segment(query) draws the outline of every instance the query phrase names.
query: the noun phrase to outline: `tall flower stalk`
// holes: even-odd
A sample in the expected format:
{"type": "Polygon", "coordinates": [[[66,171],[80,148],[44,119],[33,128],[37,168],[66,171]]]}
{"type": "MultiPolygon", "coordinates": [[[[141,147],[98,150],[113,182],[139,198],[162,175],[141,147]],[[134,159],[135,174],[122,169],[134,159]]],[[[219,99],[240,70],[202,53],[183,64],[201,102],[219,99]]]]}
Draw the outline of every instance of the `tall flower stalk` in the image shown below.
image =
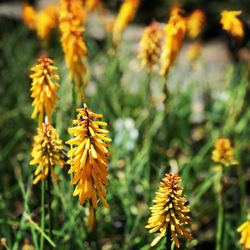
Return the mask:
{"type": "Polygon", "coordinates": [[[81,0],[61,0],[60,4],[60,11],[59,26],[61,33],[61,42],[65,56],[65,60],[69,71],[69,75],[74,84],[75,91],[78,96],[78,98],[82,103],[84,96],[84,88],[87,84],[86,75],[87,69],[84,61],[87,56],[87,50],[86,45],[82,36],[84,31],[83,22],[85,18],[85,14],[81,0]]]}
{"type": "Polygon", "coordinates": [[[224,168],[229,166],[236,165],[238,162],[235,160],[234,155],[234,151],[231,145],[231,143],[229,139],[225,138],[221,138],[217,139],[214,145],[214,149],[212,153],[212,160],[219,165],[216,167],[218,171],[218,178],[216,182],[215,181],[215,186],[218,197],[218,213],[217,224],[216,245],[216,250],[222,250],[223,248],[223,244],[222,239],[223,241],[224,228],[225,206],[225,196],[224,183],[223,185],[224,179],[224,168]]]}
{"type": "Polygon", "coordinates": [[[100,201],[105,207],[109,207],[105,198],[106,194],[105,185],[108,185],[109,182],[107,178],[108,174],[107,165],[109,156],[111,155],[108,149],[110,140],[106,135],[110,132],[102,127],[108,126],[106,122],[101,121],[102,115],[95,113],[88,108],[85,103],[82,108],[77,109],[78,114],[76,120],[73,120],[73,127],[68,129],[69,134],[73,135],[73,138],[67,141],[66,144],[70,144],[71,148],[67,154],[69,159],[67,164],[70,164],[69,174],[73,173],[72,184],[76,186],[72,196],[79,196],[79,200],[81,205],[85,204],[85,200],[88,200],[88,206],[89,210],[88,223],[89,228],[92,229],[94,225],[94,215],[100,201]]]}

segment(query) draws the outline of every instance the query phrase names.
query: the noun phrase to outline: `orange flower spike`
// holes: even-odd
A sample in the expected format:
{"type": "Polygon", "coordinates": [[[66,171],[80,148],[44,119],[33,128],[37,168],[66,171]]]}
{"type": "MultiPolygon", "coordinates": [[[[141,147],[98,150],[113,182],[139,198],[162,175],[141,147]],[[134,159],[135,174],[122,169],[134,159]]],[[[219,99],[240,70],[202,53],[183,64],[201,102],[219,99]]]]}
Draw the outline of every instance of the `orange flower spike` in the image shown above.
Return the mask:
{"type": "Polygon", "coordinates": [[[165,31],[166,35],[165,37],[165,41],[163,45],[163,49],[161,59],[161,74],[166,77],[178,54],[182,45],[186,30],[186,21],[184,17],[179,14],[175,14],[177,13],[175,11],[174,14],[170,16],[170,18],[167,24],[166,23],[165,31]]]}
{"type": "Polygon", "coordinates": [[[193,39],[197,38],[200,34],[205,23],[205,15],[203,11],[198,9],[194,11],[193,11],[189,17],[187,19],[187,29],[189,38],[193,39]]]}
{"type": "Polygon", "coordinates": [[[94,212],[98,207],[98,198],[104,206],[108,207],[105,197],[106,195],[105,185],[109,183],[107,178],[108,174],[107,167],[109,155],[111,155],[108,149],[110,140],[106,135],[110,132],[103,128],[108,124],[100,120],[103,116],[95,113],[88,108],[84,103],[84,107],[77,109],[78,114],[77,119],[73,121],[73,127],[68,129],[69,134],[73,135],[74,137],[66,142],[67,145],[68,143],[71,147],[67,154],[69,158],[68,163],[71,166],[68,172],[70,174],[74,174],[72,181],[72,185],[76,185],[73,196],[79,196],[80,205],[84,204],[85,200],[87,199],[89,203],[89,227],[92,228],[94,212]]]}
{"type": "Polygon", "coordinates": [[[55,128],[49,124],[42,123],[40,127],[38,127],[36,136],[34,136],[34,142],[32,151],[31,155],[33,159],[30,161],[30,165],[38,165],[38,166],[34,174],[35,176],[33,183],[34,184],[38,183],[39,181],[47,179],[49,174],[54,179],[58,179],[54,171],[55,166],[62,168],[65,164],[64,159],[63,161],[64,156],[62,153],[63,150],[62,141],[60,140],[55,128]]]}
{"type": "Polygon", "coordinates": [[[37,15],[35,10],[32,6],[28,4],[24,4],[22,7],[22,18],[24,22],[30,29],[35,30],[36,28],[36,15],[37,15]]]}
{"type": "Polygon", "coordinates": [[[32,104],[35,107],[31,117],[35,119],[39,113],[39,125],[44,121],[46,115],[48,119],[48,123],[51,123],[51,118],[52,112],[55,108],[55,106],[58,96],[56,92],[60,85],[54,81],[59,79],[59,76],[55,72],[57,69],[57,67],[53,66],[53,61],[47,57],[43,57],[38,59],[38,64],[30,69],[34,73],[29,76],[32,79],[31,96],[34,100],[32,104]]]}
{"type": "Polygon", "coordinates": [[[148,220],[148,224],[145,228],[149,229],[149,233],[159,232],[151,244],[152,247],[156,245],[164,237],[166,237],[168,230],[170,230],[172,239],[177,248],[181,246],[177,237],[178,236],[191,240],[192,236],[190,232],[185,227],[190,224],[191,220],[188,214],[190,210],[186,200],[182,193],[184,189],[178,186],[181,180],[178,175],[166,174],[164,178],[161,180],[159,189],[156,193],[154,201],[154,205],[150,208],[151,212],[151,216],[148,220]]]}
{"type": "Polygon", "coordinates": [[[84,32],[83,23],[85,16],[81,0],[73,0],[75,1],[67,0],[61,0],[61,6],[60,15],[59,26],[61,33],[61,41],[65,56],[65,60],[69,70],[70,77],[76,84],[77,89],[81,95],[81,87],[87,84],[85,79],[86,73],[86,67],[83,60],[87,55],[87,50],[86,45],[83,39],[82,34],[84,32]]]}
{"type": "Polygon", "coordinates": [[[221,163],[223,166],[236,165],[238,164],[237,160],[235,160],[234,155],[234,151],[231,145],[231,143],[229,139],[225,138],[220,138],[215,142],[214,146],[215,148],[212,153],[212,159],[214,162],[221,163]]]}
{"type": "Polygon", "coordinates": [[[57,5],[53,4],[48,4],[46,7],[39,12],[38,11],[37,17],[36,28],[38,37],[42,39],[43,40],[47,41],[49,37],[50,32],[58,25],[58,21],[59,9],[57,5]]]}
{"type": "Polygon", "coordinates": [[[229,11],[225,10],[221,12],[221,18],[220,23],[222,24],[222,28],[227,31],[227,32],[238,40],[240,40],[243,38],[244,34],[244,27],[242,21],[237,17],[243,12],[239,11],[229,11]]]}
{"type": "Polygon", "coordinates": [[[151,70],[153,66],[157,63],[160,57],[161,50],[161,46],[163,35],[163,33],[159,24],[155,22],[152,22],[149,26],[145,28],[142,38],[140,42],[141,50],[139,53],[138,57],[142,59],[141,67],[142,65],[142,67],[146,66],[149,70],[151,70]]]}
{"type": "Polygon", "coordinates": [[[115,45],[118,45],[120,42],[122,33],[128,25],[133,19],[139,6],[140,0],[124,0],[121,6],[118,14],[115,21],[113,31],[113,40],[115,45]]]}

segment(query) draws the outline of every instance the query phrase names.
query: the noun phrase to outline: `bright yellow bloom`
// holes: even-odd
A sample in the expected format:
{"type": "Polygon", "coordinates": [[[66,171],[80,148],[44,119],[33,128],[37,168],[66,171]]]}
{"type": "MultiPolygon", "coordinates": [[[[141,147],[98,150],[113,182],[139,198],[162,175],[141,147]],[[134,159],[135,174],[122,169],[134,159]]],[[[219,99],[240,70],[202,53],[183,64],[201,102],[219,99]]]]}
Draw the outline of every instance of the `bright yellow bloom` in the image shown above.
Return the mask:
{"type": "Polygon", "coordinates": [[[155,246],[161,239],[167,235],[168,230],[170,230],[172,239],[173,239],[175,244],[179,249],[180,245],[177,236],[183,237],[187,239],[192,239],[192,234],[183,226],[190,224],[190,217],[187,215],[190,211],[189,207],[185,198],[182,193],[184,189],[178,186],[180,182],[180,178],[178,175],[166,174],[160,183],[160,187],[156,193],[155,199],[153,200],[154,204],[150,209],[151,211],[151,216],[148,220],[148,225],[145,227],[149,229],[149,233],[159,232],[158,236],[155,238],[151,244],[151,246],[155,246]]]}
{"type": "Polygon", "coordinates": [[[215,148],[212,153],[212,160],[215,162],[220,163],[224,166],[235,165],[237,164],[237,162],[234,157],[234,151],[231,145],[231,143],[229,139],[225,138],[221,138],[217,140],[214,145],[215,148]]]}
{"type": "Polygon", "coordinates": [[[174,62],[180,50],[185,35],[186,29],[186,22],[185,18],[178,14],[173,14],[175,15],[171,15],[169,20],[165,28],[166,35],[161,58],[161,71],[160,73],[166,77],[168,73],[170,68],[174,62]]]}
{"type": "Polygon", "coordinates": [[[53,179],[57,179],[57,177],[54,170],[55,166],[62,168],[65,163],[63,159],[64,157],[62,153],[63,148],[62,143],[55,129],[52,125],[43,123],[41,127],[38,127],[36,136],[34,136],[34,141],[33,148],[31,154],[32,158],[33,158],[30,162],[31,165],[38,165],[38,166],[34,174],[36,178],[33,180],[33,184],[37,183],[41,180],[46,180],[49,174],[53,179]]]}
{"type": "Polygon", "coordinates": [[[118,14],[115,21],[113,32],[113,40],[115,45],[117,45],[119,44],[121,39],[121,35],[127,26],[133,19],[135,15],[140,2],[140,0],[124,0],[121,6],[118,14]]]}
{"type": "Polygon", "coordinates": [[[61,0],[61,5],[59,25],[61,33],[61,41],[65,56],[65,60],[68,67],[70,76],[76,85],[78,93],[79,92],[81,99],[83,95],[80,88],[86,84],[85,76],[86,78],[86,67],[84,63],[84,59],[86,58],[87,54],[87,48],[82,35],[84,31],[83,23],[85,16],[81,0],[61,0]]]}
{"type": "Polygon", "coordinates": [[[30,76],[32,80],[31,97],[35,99],[31,105],[35,107],[31,117],[35,119],[39,112],[39,125],[44,121],[46,115],[50,124],[51,122],[51,116],[52,112],[55,108],[56,100],[57,102],[58,97],[56,92],[60,85],[54,81],[59,79],[59,77],[55,72],[57,69],[57,67],[53,66],[53,61],[47,57],[43,57],[38,59],[38,64],[30,69],[34,72],[30,76]]]}
{"type": "Polygon", "coordinates": [[[45,41],[48,40],[51,30],[55,28],[58,24],[58,15],[59,9],[57,5],[53,4],[48,4],[46,7],[39,12],[38,12],[36,20],[36,28],[38,37],[45,41]]]}
{"type": "Polygon", "coordinates": [[[22,7],[22,18],[24,22],[29,28],[34,30],[36,27],[36,12],[34,8],[33,7],[33,6],[26,4],[25,3],[22,7]]]}
{"type": "Polygon", "coordinates": [[[243,38],[244,34],[244,29],[242,21],[237,17],[243,12],[239,11],[228,11],[224,10],[221,14],[221,18],[220,23],[221,23],[224,30],[225,30],[231,35],[237,39],[240,40],[243,38]]]}
{"type": "Polygon", "coordinates": [[[71,167],[68,173],[70,174],[75,173],[71,183],[76,186],[72,196],[79,196],[80,204],[82,205],[86,198],[89,202],[90,212],[90,216],[93,216],[91,209],[97,209],[98,205],[98,197],[105,207],[109,207],[105,199],[106,191],[103,185],[108,185],[108,181],[107,177],[108,173],[107,168],[108,158],[111,154],[108,150],[110,140],[107,136],[109,131],[101,128],[107,126],[107,123],[99,120],[103,115],[92,112],[84,103],[84,107],[77,109],[78,114],[77,119],[73,121],[73,127],[68,129],[69,134],[73,135],[75,137],[67,141],[67,144],[71,145],[71,148],[67,154],[69,158],[68,162],[71,167]]]}
{"type": "Polygon", "coordinates": [[[159,24],[155,22],[152,22],[149,26],[145,28],[142,38],[140,42],[141,50],[139,53],[138,57],[142,59],[142,63],[141,65],[142,67],[146,66],[149,70],[151,70],[153,66],[157,63],[160,57],[161,50],[162,36],[163,36],[161,28],[159,24]]]}
{"type": "Polygon", "coordinates": [[[243,223],[240,227],[238,227],[237,231],[242,234],[241,235],[240,244],[244,245],[243,246],[243,250],[250,250],[250,220],[247,220],[247,221],[243,223]]]}
{"type": "Polygon", "coordinates": [[[192,39],[194,39],[198,37],[201,32],[205,22],[205,15],[203,11],[198,9],[194,11],[193,11],[189,17],[187,19],[187,26],[188,36],[192,39]]]}

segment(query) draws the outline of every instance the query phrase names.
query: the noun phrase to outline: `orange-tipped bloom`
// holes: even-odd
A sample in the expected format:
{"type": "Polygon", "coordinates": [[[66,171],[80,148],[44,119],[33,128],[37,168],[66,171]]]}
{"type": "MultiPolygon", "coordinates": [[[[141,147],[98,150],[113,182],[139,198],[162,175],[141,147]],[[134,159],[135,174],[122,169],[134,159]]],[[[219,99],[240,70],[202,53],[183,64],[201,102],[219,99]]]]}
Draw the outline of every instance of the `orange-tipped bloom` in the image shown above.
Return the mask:
{"type": "Polygon", "coordinates": [[[220,22],[222,25],[223,29],[227,31],[227,32],[238,40],[240,40],[243,38],[244,34],[244,27],[242,22],[238,17],[241,13],[241,11],[227,11],[225,10],[221,12],[221,18],[220,22]]]}
{"type": "Polygon", "coordinates": [[[186,21],[184,17],[179,14],[175,14],[171,15],[169,20],[165,28],[166,35],[161,58],[161,71],[160,73],[166,77],[168,73],[170,68],[174,62],[180,50],[185,35],[186,29],[186,21]]]}
{"type": "Polygon", "coordinates": [[[31,155],[33,159],[30,161],[30,165],[38,165],[38,166],[34,174],[35,176],[33,183],[34,184],[38,183],[41,180],[46,180],[49,174],[53,179],[57,179],[57,177],[54,170],[55,166],[62,168],[65,163],[63,159],[64,157],[62,153],[63,148],[62,143],[55,129],[52,125],[43,123],[41,127],[38,127],[36,136],[34,136],[34,142],[32,151],[31,155]]]}
{"type": "Polygon", "coordinates": [[[205,21],[205,15],[203,11],[198,9],[194,11],[193,11],[189,17],[187,19],[187,28],[188,36],[192,39],[193,39],[197,38],[200,34],[204,25],[205,21]]]}
{"type": "Polygon", "coordinates": [[[222,164],[224,166],[236,165],[238,164],[234,157],[234,151],[231,145],[231,143],[229,139],[225,138],[221,138],[217,140],[214,145],[215,148],[212,153],[212,159],[214,162],[222,164]]]}
{"type": "Polygon", "coordinates": [[[56,92],[60,85],[54,81],[59,79],[59,76],[55,72],[57,69],[57,67],[53,66],[53,61],[47,57],[43,57],[38,59],[38,64],[30,69],[33,73],[30,76],[32,80],[31,96],[34,100],[31,106],[34,106],[34,110],[32,114],[32,118],[35,119],[39,113],[39,125],[43,122],[46,115],[50,124],[51,122],[51,118],[52,112],[55,108],[56,100],[57,102],[58,97],[56,92]]]}
{"type": "Polygon", "coordinates": [[[53,30],[58,24],[58,19],[59,9],[57,5],[53,4],[48,4],[46,7],[39,12],[37,13],[36,26],[37,36],[43,40],[47,41],[49,37],[51,30],[53,30]]]}
{"type": "Polygon", "coordinates": [[[77,89],[80,93],[79,93],[82,97],[81,87],[85,85],[86,81],[85,79],[86,75],[86,67],[83,60],[87,57],[87,48],[82,35],[84,31],[83,23],[85,16],[81,0],[61,0],[61,5],[59,25],[61,33],[61,41],[65,56],[65,60],[69,71],[70,78],[75,82],[77,89]]]}
{"type": "Polygon", "coordinates": [[[242,244],[243,248],[243,250],[250,250],[250,220],[247,220],[247,221],[243,223],[240,227],[238,227],[237,231],[242,234],[241,235],[240,244],[242,244]]]}
{"type": "Polygon", "coordinates": [[[22,18],[24,22],[30,29],[35,30],[36,28],[36,12],[34,8],[33,7],[33,6],[26,4],[25,3],[22,7],[22,18]]]}
{"type": "Polygon", "coordinates": [[[118,14],[116,18],[113,30],[113,40],[116,45],[120,44],[121,36],[123,32],[127,26],[133,19],[135,15],[140,2],[140,0],[124,0],[121,6],[118,14]]]}
{"type": "Polygon", "coordinates": [[[166,236],[168,232],[171,232],[171,236],[177,248],[181,247],[179,241],[177,237],[180,236],[187,239],[192,239],[192,234],[184,227],[191,223],[188,214],[190,211],[189,207],[185,198],[182,193],[184,189],[178,186],[181,180],[178,175],[166,174],[160,183],[160,187],[156,193],[155,199],[153,200],[154,204],[150,209],[151,211],[151,216],[148,220],[148,225],[145,227],[148,228],[150,233],[160,232],[156,238],[155,238],[151,244],[151,246],[155,246],[162,238],[166,236]]]}
{"type": "Polygon", "coordinates": [[[108,185],[108,181],[107,177],[108,173],[107,168],[108,158],[111,155],[108,149],[110,140],[107,136],[109,131],[102,128],[108,124],[100,120],[103,115],[92,112],[84,103],[84,107],[77,109],[78,114],[77,119],[73,121],[73,127],[68,129],[69,134],[73,135],[75,137],[65,142],[71,146],[71,148],[67,154],[69,158],[68,162],[71,167],[68,173],[70,174],[75,173],[71,183],[76,186],[72,196],[79,196],[81,206],[87,198],[88,202],[89,200],[90,214],[89,220],[92,221],[91,216],[93,216],[93,211],[90,209],[97,209],[98,205],[98,198],[104,206],[109,207],[105,199],[106,193],[104,185],[108,185]]]}
{"type": "Polygon", "coordinates": [[[101,0],[85,0],[85,4],[86,12],[89,13],[90,13],[96,10],[101,8],[102,4],[101,0]]]}
{"type": "Polygon", "coordinates": [[[155,22],[152,22],[149,26],[145,28],[142,38],[140,42],[141,50],[139,53],[138,57],[142,59],[141,67],[142,65],[142,67],[146,66],[149,70],[151,70],[153,66],[157,63],[160,57],[161,50],[161,46],[163,34],[161,28],[159,24],[155,22]]]}

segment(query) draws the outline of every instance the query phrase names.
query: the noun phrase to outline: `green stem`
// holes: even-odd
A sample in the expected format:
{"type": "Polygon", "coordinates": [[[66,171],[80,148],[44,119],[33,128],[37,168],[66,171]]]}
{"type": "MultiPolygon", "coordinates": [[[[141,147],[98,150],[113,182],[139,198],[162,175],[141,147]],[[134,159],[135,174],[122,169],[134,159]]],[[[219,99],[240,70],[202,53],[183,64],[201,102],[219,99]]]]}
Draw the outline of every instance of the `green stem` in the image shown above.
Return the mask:
{"type": "Polygon", "coordinates": [[[247,196],[246,191],[246,182],[244,176],[245,178],[244,174],[243,169],[241,165],[237,166],[237,172],[239,180],[239,185],[241,196],[241,218],[244,218],[246,214],[246,200],[247,196]]]}
{"type": "Polygon", "coordinates": [[[50,167],[49,165],[49,170],[47,182],[47,187],[48,203],[48,207],[49,223],[49,236],[51,239],[52,227],[52,220],[51,205],[51,180],[50,167]]]}
{"type": "MultiPolygon", "coordinates": [[[[46,181],[42,180],[41,188],[42,193],[41,198],[41,227],[43,233],[45,229],[45,207],[44,209],[45,201],[45,182],[46,181]]],[[[43,250],[44,248],[44,238],[43,234],[41,234],[40,243],[40,250],[43,250]]]]}
{"type": "Polygon", "coordinates": [[[223,179],[222,169],[221,172],[219,180],[218,199],[218,213],[217,226],[216,243],[216,250],[221,250],[223,249],[222,246],[223,233],[224,215],[224,205],[223,192],[222,177],[223,179]]]}

